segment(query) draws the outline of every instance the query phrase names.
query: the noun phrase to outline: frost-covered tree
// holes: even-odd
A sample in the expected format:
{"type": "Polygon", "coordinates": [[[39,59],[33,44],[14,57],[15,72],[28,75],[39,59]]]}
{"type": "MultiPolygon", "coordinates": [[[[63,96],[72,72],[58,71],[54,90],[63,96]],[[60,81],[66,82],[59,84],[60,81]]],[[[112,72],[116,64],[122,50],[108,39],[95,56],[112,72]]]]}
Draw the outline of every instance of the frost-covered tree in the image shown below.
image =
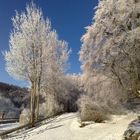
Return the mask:
{"type": "Polygon", "coordinates": [[[43,93],[43,98],[44,96],[46,100],[42,105],[41,103],[41,107],[40,114],[44,116],[53,116],[59,113],[66,112],[72,112],[77,111],[77,101],[81,93],[79,81],[80,76],[78,75],[64,75],[62,72],[61,74],[59,73],[52,72],[52,74],[48,75],[45,80],[45,82],[42,93],[43,93]]]}
{"type": "Polygon", "coordinates": [[[49,34],[50,39],[51,37],[52,39],[53,40],[49,40],[48,43],[49,49],[44,49],[44,54],[47,59],[45,59],[45,63],[43,65],[43,71],[42,75],[41,88],[42,92],[46,99],[46,111],[45,115],[54,115],[63,110],[61,105],[64,100],[66,94],[65,77],[65,73],[68,66],[68,64],[67,62],[69,57],[70,51],[68,47],[68,43],[64,41],[59,40],[58,37],[57,33],[54,31],[49,34]]]}
{"type": "Polygon", "coordinates": [[[46,79],[48,75],[53,72],[55,73],[64,66],[66,61],[64,61],[68,59],[68,46],[66,42],[64,41],[60,41],[58,40],[56,32],[51,30],[51,27],[49,19],[44,19],[41,9],[37,8],[34,3],[29,4],[31,5],[27,5],[26,10],[25,12],[19,13],[17,12],[15,17],[12,19],[13,23],[13,30],[10,35],[10,40],[9,42],[10,46],[10,50],[5,53],[6,66],[6,70],[7,70],[9,74],[18,79],[26,80],[30,83],[31,87],[31,122],[33,125],[36,118],[37,120],[39,109],[39,96],[41,87],[44,83],[43,82],[46,76],[46,79]]]}
{"type": "Polygon", "coordinates": [[[17,11],[15,18],[12,18],[13,24],[13,30],[10,36],[10,40],[9,42],[10,46],[10,50],[5,53],[6,64],[6,68],[9,74],[13,76],[18,79],[21,79],[29,81],[31,85],[31,103],[30,101],[31,109],[31,121],[34,125],[35,111],[39,96],[38,89],[40,85],[40,83],[39,85],[41,79],[42,73],[43,54],[43,50],[47,45],[48,35],[50,31],[50,23],[48,19],[44,20],[42,13],[43,12],[39,9],[32,3],[32,4],[27,6],[26,8],[26,12],[22,12],[20,15],[17,11]]]}
{"type": "Polygon", "coordinates": [[[91,26],[87,27],[87,32],[82,38],[82,43],[83,41],[82,47],[80,53],[80,58],[84,72],[88,78],[94,77],[95,73],[101,73],[114,80],[118,82],[125,91],[133,93],[136,95],[139,95],[140,85],[140,28],[140,2],[136,0],[101,0],[96,8],[97,9],[91,26]]]}
{"type": "Polygon", "coordinates": [[[130,92],[132,96],[136,95],[139,96],[140,84],[140,22],[140,1],[136,0],[100,0],[95,13],[92,24],[90,26],[86,27],[87,31],[81,39],[82,45],[80,52],[80,60],[82,63],[83,74],[82,76],[84,83],[84,90],[86,95],[81,97],[79,105],[80,111],[81,116],[85,119],[95,119],[94,116],[92,118],[91,114],[96,114],[94,111],[97,111],[97,115],[100,114],[100,108],[97,106],[101,107],[102,111],[108,112],[117,111],[117,108],[123,108],[118,105],[123,105],[128,98],[130,92]],[[89,114],[89,118],[87,118],[86,114],[89,114]]]}

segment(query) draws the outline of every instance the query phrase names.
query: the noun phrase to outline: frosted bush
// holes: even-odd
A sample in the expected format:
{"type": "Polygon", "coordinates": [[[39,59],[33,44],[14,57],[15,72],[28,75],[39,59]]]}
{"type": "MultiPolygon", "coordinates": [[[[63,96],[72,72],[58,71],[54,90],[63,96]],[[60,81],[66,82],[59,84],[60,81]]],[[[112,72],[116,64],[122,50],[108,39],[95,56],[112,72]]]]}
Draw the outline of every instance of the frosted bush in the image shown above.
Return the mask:
{"type": "Polygon", "coordinates": [[[25,109],[21,112],[20,117],[20,119],[19,120],[20,124],[25,125],[23,124],[27,124],[31,121],[30,120],[31,113],[29,109],[25,109]]]}
{"type": "Polygon", "coordinates": [[[98,104],[93,101],[90,97],[86,96],[82,96],[79,101],[79,109],[80,117],[81,121],[89,121],[102,122],[107,119],[108,119],[108,115],[106,111],[98,104]]]}

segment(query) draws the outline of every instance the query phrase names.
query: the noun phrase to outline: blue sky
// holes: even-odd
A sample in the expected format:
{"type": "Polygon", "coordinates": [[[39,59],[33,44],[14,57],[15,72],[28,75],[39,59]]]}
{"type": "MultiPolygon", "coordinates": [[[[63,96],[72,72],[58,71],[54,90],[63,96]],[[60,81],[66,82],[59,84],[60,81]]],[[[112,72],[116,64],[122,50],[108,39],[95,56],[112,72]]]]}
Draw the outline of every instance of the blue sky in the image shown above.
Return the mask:
{"type": "MultiPolygon", "coordinates": [[[[92,21],[92,19],[94,12],[93,8],[97,5],[98,1],[99,0],[34,0],[34,1],[43,11],[44,17],[48,17],[51,20],[52,26],[56,30],[58,34],[60,39],[66,40],[69,44],[69,46],[72,50],[72,52],[70,58],[70,69],[67,71],[70,73],[79,73],[80,71],[80,65],[78,53],[80,49],[81,45],[80,39],[81,37],[85,32],[85,31],[84,27],[90,25],[92,21]]],[[[19,12],[24,10],[26,6],[26,4],[30,2],[30,0],[0,0],[0,52],[7,50],[9,47],[9,36],[10,32],[12,29],[12,24],[11,19],[15,14],[15,10],[19,11],[19,12]]],[[[2,53],[0,53],[0,81],[21,86],[23,86],[26,84],[22,81],[16,80],[11,77],[5,70],[5,62],[2,53]]]]}

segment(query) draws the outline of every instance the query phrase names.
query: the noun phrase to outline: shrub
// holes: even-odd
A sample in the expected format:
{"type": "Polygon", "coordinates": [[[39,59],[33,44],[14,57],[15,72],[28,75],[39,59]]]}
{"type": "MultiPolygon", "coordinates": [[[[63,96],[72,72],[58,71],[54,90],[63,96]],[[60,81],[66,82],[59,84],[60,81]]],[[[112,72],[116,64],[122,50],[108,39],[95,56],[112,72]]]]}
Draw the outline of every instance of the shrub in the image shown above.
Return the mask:
{"type": "Polygon", "coordinates": [[[59,103],[57,98],[52,94],[48,94],[46,97],[46,99],[45,103],[41,104],[40,105],[40,109],[39,113],[40,111],[40,116],[47,117],[49,117],[54,116],[63,112],[63,108],[64,108],[62,104],[59,103]]]}
{"type": "Polygon", "coordinates": [[[87,96],[82,96],[78,102],[79,102],[79,109],[80,117],[81,121],[89,121],[102,122],[107,119],[108,119],[108,115],[105,111],[101,106],[94,102],[93,101],[92,99],[87,96]]]}
{"type": "Polygon", "coordinates": [[[23,124],[28,124],[30,121],[30,117],[31,113],[29,109],[25,109],[21,112],[19,120],[20,124],[25,125],[23,124]]]}

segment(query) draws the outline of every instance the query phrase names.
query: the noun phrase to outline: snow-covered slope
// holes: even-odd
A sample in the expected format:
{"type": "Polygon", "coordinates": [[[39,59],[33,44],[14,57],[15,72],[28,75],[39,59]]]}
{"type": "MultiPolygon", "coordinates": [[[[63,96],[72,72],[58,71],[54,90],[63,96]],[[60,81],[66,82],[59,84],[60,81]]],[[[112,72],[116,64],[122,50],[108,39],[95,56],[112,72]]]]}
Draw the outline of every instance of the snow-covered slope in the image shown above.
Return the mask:
{"type": "Polygon", "coordinates": [[[135,114],[123,115],[117,115],[119,116],[114,115],[111,120],[104,123],[92,123],[82,128],[78,127],[80,126],[79,120],[76,113],[71,113],[69,114],[64,114],[59,117],[55,119],[50,123],[47,123],[47,121],[44,123],[39,127],[33,128],[30,130],[26,130],[26,132],[22,132],[16,136],[14,137],[12,137],[12,139],[21,140],[25,139],[28,140],[122,140],[122,136],[125,130],[126,130],[129,123],[136,118],[136,115],[135,114]]]}

